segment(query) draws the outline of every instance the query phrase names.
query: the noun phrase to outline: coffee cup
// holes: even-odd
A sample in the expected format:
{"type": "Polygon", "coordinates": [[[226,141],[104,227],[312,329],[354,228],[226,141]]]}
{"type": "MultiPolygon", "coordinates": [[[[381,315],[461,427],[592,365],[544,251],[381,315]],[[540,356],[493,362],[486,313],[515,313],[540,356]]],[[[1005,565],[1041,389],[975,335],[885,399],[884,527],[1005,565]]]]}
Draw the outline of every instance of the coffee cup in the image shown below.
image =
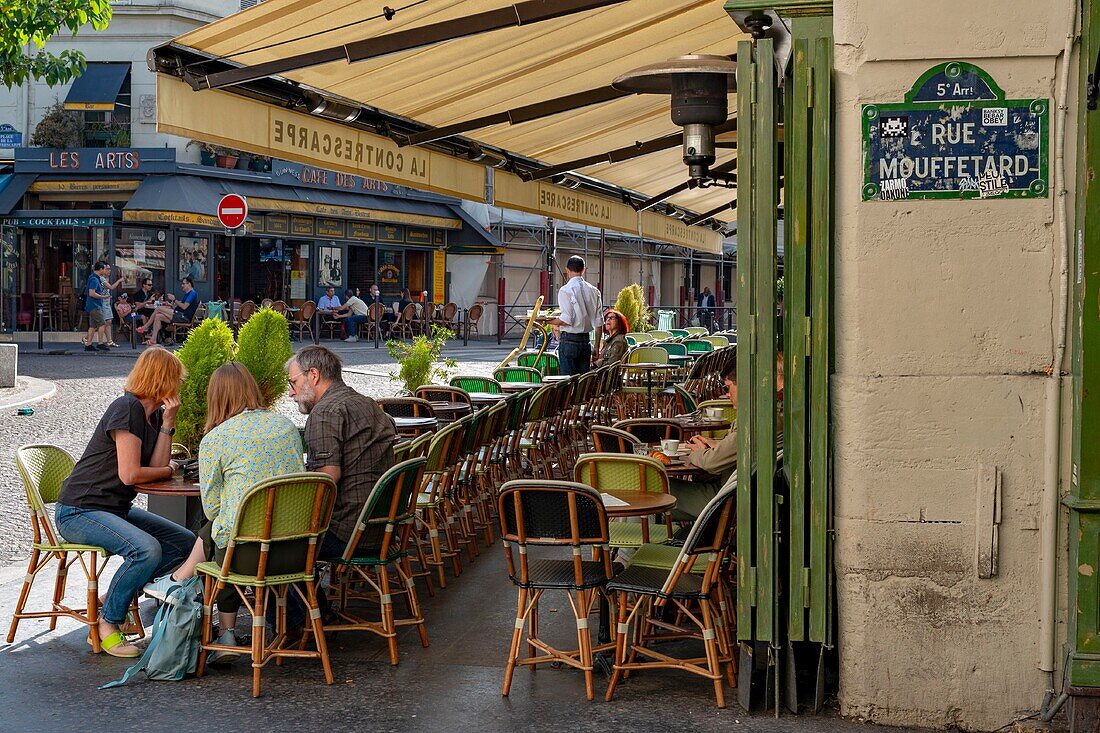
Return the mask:
{"type": "Polygon", "coordinates": [[[721,408],[715,407],[706,408],[706,417],[712,420],[719,420],[723,418],[724,412],[721,408]]]}
{"type": "Polygon", "coordinates": [[[679,440],[673,439],[665,439],[661,441],[661,451],[667,455],[673,455],[677,453],[679,449],[679,440]]]}

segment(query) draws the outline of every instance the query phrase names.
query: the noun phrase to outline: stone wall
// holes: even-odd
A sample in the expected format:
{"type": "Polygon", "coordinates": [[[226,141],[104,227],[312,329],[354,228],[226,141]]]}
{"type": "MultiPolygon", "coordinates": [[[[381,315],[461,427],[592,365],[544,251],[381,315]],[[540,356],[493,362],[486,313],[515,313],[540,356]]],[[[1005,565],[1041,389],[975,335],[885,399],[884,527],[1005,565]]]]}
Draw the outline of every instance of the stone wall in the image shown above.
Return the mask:
{"type": "MultiPolygon", "coordinates": [[[[1053,352],[1058,241],[1054,230],[1056,195],[1032,200],[862,202],[861,104],[899,101],[921,74],[935,64],[961,59],[982,66],[1012,98],[1055,97],[1059,64],[1075,4],[1066,0],[1003,0],[999,2],[840,0],[834,4],[836,116],[835,374],[832,381],[836,501],[836,552],[842,713],[883,723],[990,730],[1009,722],[1017,713],[1037,709],[1052,678],[1038,669],[1039,564],[1039,507],[1042,491],[1044,380],[1053,352]],[[980,580],[976,565],[979,466],[999,467],[1004,490],[997,576],[980,580]]],[[[1073,187],[1076,101],[1069,114],[1068,183],[1073,187]]],[[[1075,58],[1071,66],[1071,100],[1077,79],[1075,58]]]]}

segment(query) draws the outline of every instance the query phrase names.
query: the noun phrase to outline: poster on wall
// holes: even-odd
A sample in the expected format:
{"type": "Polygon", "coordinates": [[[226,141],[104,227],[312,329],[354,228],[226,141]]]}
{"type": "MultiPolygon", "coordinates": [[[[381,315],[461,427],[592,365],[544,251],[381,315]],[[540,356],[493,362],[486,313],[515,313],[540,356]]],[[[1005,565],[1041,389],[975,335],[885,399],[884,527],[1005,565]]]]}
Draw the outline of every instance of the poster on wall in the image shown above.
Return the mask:
{"type": "Polygon", "coordinates": [[[319,248],[318,265],[318,285],[324,287],[330,286],[341,287],[343,283],[341,253],[341,248],[337,246],[323,246],[319,248]]]}
{"type": "Polygon", "coordinates": [[[304,300],[306,297],[306,280],[307,272],[304,270],[292,270],[290,282],[290,298],[294,300],[304,300]]]}
{"type": "Polygon", "coordinates": [[[208,239],[204,237],[179,237],[179,280],[188,275],[195,283],[207,281],[208,243],[208,239]]]}

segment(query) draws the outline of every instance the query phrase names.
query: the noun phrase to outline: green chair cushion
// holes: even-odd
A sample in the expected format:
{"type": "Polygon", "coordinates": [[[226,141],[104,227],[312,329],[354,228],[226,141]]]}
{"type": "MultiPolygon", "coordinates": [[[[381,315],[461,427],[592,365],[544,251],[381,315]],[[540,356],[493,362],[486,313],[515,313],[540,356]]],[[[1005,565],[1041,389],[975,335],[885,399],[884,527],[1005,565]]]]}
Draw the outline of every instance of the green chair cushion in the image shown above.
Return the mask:
{"type": "MultiPolygon", "coordinates": [[[[228,585],[270,587],[284,585],[299,582],[313,582],[314,578],[312,574],[300,573],[267,576],[261,582],[256,576],[231,572],[224,580],[228,585]]],[[[210,560],[199,564],[196,568],[196,572],[217,577],[221,576],[221,565],[210,560]]]]}
{"type": "MultiPolygon", "coordinates": [[[[681,547],[664,544],[648,543],[640,545],[629,561],[628,566],[636,566],[670,571],[679,557],[681,547]]],[[[704,572],[707,563],[697,560],[693,569],[693,573],[700,574],[704,572]]]]}
{"type": "Polygon", "coordinates": [[[104,556],[109,554],[103,547],[81,544],[63,542],[55,545],[47,543],[33,543],[33,548],[43,552],[96,552],[104,556]]]}
{"type": "Polygon", "coordinates": [[[382,559],[376,549],[373,553],[369,553],[346,560],[342,558],[333,559],[331,562],[335,565],[366,566],[378,566],[385,565],[408,555],[408,553],[397,548],[391,548],[386,558],[382,559]]]}
{"type": "MultiPolygon", "coordinates": [[[[643,546],[643,535],[641,523],[633,522],[614,521],[609,523],[609,545],[613,547],[636,547],[643,546]]],[[[650,522],[650,534],[651,540],[656,536],[663,536],[665,532],[664,525],[650,522]]]]}

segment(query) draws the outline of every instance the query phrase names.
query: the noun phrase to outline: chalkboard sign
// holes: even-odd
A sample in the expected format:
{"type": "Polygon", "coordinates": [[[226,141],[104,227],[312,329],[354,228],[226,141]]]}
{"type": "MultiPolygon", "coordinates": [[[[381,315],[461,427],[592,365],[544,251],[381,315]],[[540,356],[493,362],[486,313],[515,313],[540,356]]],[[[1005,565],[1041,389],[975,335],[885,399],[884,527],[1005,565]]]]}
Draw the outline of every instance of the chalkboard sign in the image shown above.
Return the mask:
{"type": "Polygon", "coordinates": [[[1006,100],[1003,90],[979,67],[963,62],[952,62],[935,66],[919,78],[901,103],[871,104],[862,107],[864,167],[863,200],[1010,198],[1041,198],[1048,194],[1048,99],[1006,100]]]}

